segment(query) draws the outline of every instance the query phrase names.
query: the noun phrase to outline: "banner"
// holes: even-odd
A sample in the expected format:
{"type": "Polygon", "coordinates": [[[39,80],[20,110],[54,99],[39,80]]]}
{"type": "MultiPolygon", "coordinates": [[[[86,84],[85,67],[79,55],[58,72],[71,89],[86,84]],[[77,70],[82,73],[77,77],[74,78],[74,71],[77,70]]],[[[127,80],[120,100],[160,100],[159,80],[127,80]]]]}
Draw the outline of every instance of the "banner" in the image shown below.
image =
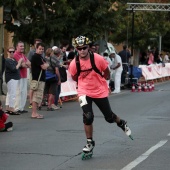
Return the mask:
{"type": "Polygon", "coordinates": [[[170,63],[166,63],[164,64],[153,64],[146,66],[148,65],[139,65],[139,68],[141,68],[143,77],[146,79],[144,80],[152,80],[165,77],[169,77],[170,75],[170,63]]]}
{"type": "Polygon", "coordinates": [[[77,89],[76,91],[77,83],[74,81],[73,80],[70,73],[67,71],[67,81],[63,83],[61,83],[61,90],[60,97],[68,96],[73,95],[77,95],[77,89]]]}

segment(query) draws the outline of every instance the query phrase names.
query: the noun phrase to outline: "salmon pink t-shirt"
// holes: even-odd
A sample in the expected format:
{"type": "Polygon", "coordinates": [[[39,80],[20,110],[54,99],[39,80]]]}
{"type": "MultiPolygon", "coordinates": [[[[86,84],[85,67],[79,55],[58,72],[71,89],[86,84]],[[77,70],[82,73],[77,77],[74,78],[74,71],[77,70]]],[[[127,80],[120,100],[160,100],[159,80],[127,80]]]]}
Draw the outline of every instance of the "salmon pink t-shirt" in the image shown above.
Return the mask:
{"type": "MultiPolygon", "coordinates": [[[[87,60],[82,60],[80,57],[80,66],[81,70],[86,70],[88,71],[81,71],[79,76],[78,79],[78,87],[77,91],[79,96],[86,95],[93,98],[103,98],[108,96],[108,86],[106,81],[104,77],[102,77],[92,69],[93,70],[88,70],[92,68],[90,60],[90,58],[87,60]]],[[[107,62],[103,57],[96,53],[94,53],[94,58],[95,64],[98,69],[101,73],[108,67],[108,63],[107,62]]],[[[76,64],[75,57],[70,64],[69,66],[69,70],[68,70],[72,76],[73,76],[77,74],[76,64]]]]}
{"type": "MultiPolygon", "coordinates": [[[[16,51],[14,54],[14,59],[18,62],[20,58],[23,58],[23,61],[26,62],[28,60],[26,56],[22,53],[20,53],[16,51]]],[[[20,70],[20,74],[21,78],[27,78],[27,68],[25,67],[21,67],[20,70]]]]}

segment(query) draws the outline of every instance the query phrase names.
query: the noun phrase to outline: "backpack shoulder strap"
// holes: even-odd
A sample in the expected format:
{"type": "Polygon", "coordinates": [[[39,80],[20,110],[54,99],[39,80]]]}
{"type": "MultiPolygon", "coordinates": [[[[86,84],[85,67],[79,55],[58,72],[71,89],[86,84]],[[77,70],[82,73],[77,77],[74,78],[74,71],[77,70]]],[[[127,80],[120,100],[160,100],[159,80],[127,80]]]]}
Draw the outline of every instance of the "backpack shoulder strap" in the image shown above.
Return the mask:
{"type": "Polygon", "coordinates": [[[92,52],[88,52],[90,53],[90,59],[93,70],[97,73],[102,77],[104,76],[102,74],[96,66],[95,64],[94,55],[92,52]]]}
{"type": "Polygon", "coordinates": [[[75,58],[77,72],[77,81],[78,83],[78,78],[80,74],[81,70],[80,66],[79,55],[76,55],[76,60],[75,58]]]}
{"type": "Polygon", "coordinates": [[[77,74],[79,77],[81,69],[80,66],[79,56],[77,54],[75,61],[76,62],[77,74]]]}
{"type": "Polygon", "coordinates": [[[51,56],[50,58],[50,65],[53,70],[53,71],[55,75],[55,68],[52,63],[51,56]]]}

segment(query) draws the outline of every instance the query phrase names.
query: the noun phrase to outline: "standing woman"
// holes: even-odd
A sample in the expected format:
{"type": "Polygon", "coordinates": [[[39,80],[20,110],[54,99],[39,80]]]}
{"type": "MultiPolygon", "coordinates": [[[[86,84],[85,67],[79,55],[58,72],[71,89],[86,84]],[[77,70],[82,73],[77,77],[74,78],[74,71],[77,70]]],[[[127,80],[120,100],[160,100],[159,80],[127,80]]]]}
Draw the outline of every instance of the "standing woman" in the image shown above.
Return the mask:
{"type": "Polygon", "coordinates": [[[11,47],[7,49],[8,58],[6,58],[5,67],[5,79],[7,86],[7,90],[6,105],[7,113],[11,115],[20,115],[20,113],[14,111],[15,102],[16,98],[16,94],[18,83],[19,78],[20,80],[20,76],[19,69],[21,65],[23,60],[22,58],[17,62],[14,58],[14,54],[15,50],[14,47],[11,47]]]}

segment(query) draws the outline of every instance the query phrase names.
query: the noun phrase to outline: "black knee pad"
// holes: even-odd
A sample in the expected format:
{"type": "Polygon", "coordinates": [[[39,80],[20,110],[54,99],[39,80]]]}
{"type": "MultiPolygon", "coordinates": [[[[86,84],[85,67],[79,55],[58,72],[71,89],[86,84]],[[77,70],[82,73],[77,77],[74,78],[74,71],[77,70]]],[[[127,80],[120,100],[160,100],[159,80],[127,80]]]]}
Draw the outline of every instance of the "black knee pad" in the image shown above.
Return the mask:
{"type": "Polygon", "coordinates": [[[86,112],[88,113],[83,113],[83,123],[86,125],[91,125],[93,123],[94,117],[93,113],[91,112],[86,112]]]}
{"type": "Polygon", "coordinates": [[[110,115],[111,116],[105,117],[105,120],[109,123],[114,123],[116,121],[117,117],[117,115],[112,112],[110,115]]]}

